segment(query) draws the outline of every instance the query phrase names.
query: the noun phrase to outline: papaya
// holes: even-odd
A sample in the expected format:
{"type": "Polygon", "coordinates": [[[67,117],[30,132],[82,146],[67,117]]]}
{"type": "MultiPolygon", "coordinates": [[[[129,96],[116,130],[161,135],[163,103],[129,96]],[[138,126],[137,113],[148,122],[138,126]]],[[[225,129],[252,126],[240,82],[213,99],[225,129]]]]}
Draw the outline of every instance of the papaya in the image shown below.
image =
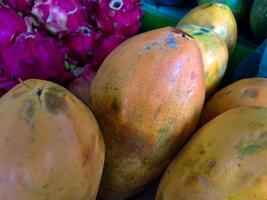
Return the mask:
{"type": "Polygon", "coordinates": [[[92,200],[96,199],[104,164],[104,156],[105,152],[103,139],[97,122],[90,110],[67,90],[60,86],[51,82],[35,79],[24,81],[12,89],[0,99],[0,194],[0,200],[74,200],[92,200]]]}
{"type": "Polygon", "coordinates": [[[162,177],[157,193],[156,200],[260,200],[267,199],[267,189],[266,191],[267,178],[267,108],[255,107],[239,107],[223,113],[212,120],[194,134],[191,139],[179,153],[169,166],[162,177]]]}
{"type": "Polygon", "coordinates": [[[253,34],[255,38],[258,42],[262,42],[263,40],[267,38],[267,8],[267,0],[254,0],[252,7],[250,11],[250,26],[253,34]]]}
{"type": "Polygon", "coordinates": [[[228,49],[229,53],[232,52],[236,45],[237,39],[237,24],[234,16],[232,12],[229,7],[221,3],[208,3],[197,6],[189,11],[178,23],[177,27],[181,27],[179,26],[184,25],[191,24],[201,26],[212,30],[220,36],[224,41],[225,42],[228,49]]]}
{"type": "Polygon", "coordinates": [[[159,176],[179,149],[191,135],[197,124],[203,104],[205,94],[204,75],[203,65],[200,51],[195,40],[184,32],[171,27],[166,27],[142,33],[130,38],[117,47],[105,60],[98,71],[89,89],[89,96],[90,108],[98,121],[103,134],[106,147],[106,157],[104,169],[99,191],[99,199],[118,200],[125,199],[134,195],[159,176]]]}
{"type": "Polygon", "coordinates": [[[222,79],[225,73],[228,61],[228,51],[226,46],[224,42],[216,33],[209,29],[202,27],[190,24],[191,25],[183,25],[179,27],[179,28],[192,36],[196,40],[201,51],[203,62],[205,75],[205,79],[206,97],[210,96],[214,91],[222,79]]]}
{"type": "Polygon", "coordinates": [[[246,78],[248,79],[243,79],[235,82],[225,87],[219,91],[214,94],[207,102],[203,109],[201,116],[200,122],[201,126],[218,115],[230,109],[242,106],[252,106],[267,107],[267,78],[246,78]]]}
{"type": "Polygon", "coordinates": [[[249,10],[251,5],[252,0],[198,0],[198,3],[201,4],[209,3],[213,2],[217,2],[222,3],[228,6],[230,6],[229,7],[233,13],[237,21],[245,17],[249,10]]]}

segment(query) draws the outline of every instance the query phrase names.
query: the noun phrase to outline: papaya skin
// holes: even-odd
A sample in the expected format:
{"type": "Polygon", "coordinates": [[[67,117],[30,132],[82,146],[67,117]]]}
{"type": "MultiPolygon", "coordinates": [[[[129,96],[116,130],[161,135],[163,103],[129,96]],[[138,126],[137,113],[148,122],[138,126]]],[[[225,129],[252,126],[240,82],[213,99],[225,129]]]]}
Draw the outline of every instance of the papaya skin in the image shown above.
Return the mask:
{"type": "Polygon", "coordinates": [[[200,125],[203,125],[220,114],[230,109],[242,106],[250,106],[267,107],[267,101],[266,103],[267,95],[267,78],[246,78],[248,79],[243,79],[235,82],[229,85],[217,92],[209,99],[204,107],[202,112],[200,121],[200,125]]]}
{"type": "Polygon", "coordinates": [[[215,90],[218,85],[222,79],[225,73],[228,61],[228,50],[224,42],[216,33],[209,29],[194,25],[190,24],[191,25],[184,25],[179,27],[179,28],[192,36],[196,40],[201,51],[203,62],[205,75],[205,79],[206,97],[210,96],[215,90]]]}
{"type": "Polygon", "coordinates": [[[183,32],[171,27],[166,27],[137,35],[124,42],[109,55],[100,68],[91,85],[89,94],[90,100],[90,107],[99,122],[104,138],[106,146],[106,157],[103,175],[99,192],[100,199],[117,200],[126,199],[140,191],[151,181],[159,176],[178,150],[191,135],[197,123],[203,104],[205,91],[203,65],[200,52],[194,39],[183,32]]]}
{"type": "Polygon", "coordinates": [[[234,15],[237,20],[241,20],[242,19],[247,15],[251,5],[252,0],[198,0],[198,3],[201,4],[215,2],[223,3],[230,7],[234,15]]]}
{"type": "Polygon", "coordinates": [[[158,188],[156,200],[252,200],[260,200],[267,199],[267,191],[266,191],[267,177],[267,108],[245,107],[239,107],[228,111],[218,116],[197,131],[188,143],[177,156],[165,172],[158,188]]]}
{"type": "Polygon", "coordinates": [[[189,11],[178,23],[177,28],[181,25],[185,25],[190,24],[201,26],[212,30],[220,36],[224,41],[228,49],[229,53],[230,54],[234,49],[236,45],[237,41],[237,24],[234,16],[229,7],[223,4],[219,3],[207,3],[198,6],[189,11]]]}
{"type": "Polygon", "coordinates": [[[90,110],[68,91],[62,87],[56,84],[47,81],[32,79],[21,83],[11,90],[0,99],[0,160],[1,164],[0,169],[0,199],[11,200],[27,200],[31,199],[40,200],[58,200],[62,199],[67,200],[94,200],[96,197],[101,177],[104,164],[104,145],[100,130],[96,121],[90,110]]]}

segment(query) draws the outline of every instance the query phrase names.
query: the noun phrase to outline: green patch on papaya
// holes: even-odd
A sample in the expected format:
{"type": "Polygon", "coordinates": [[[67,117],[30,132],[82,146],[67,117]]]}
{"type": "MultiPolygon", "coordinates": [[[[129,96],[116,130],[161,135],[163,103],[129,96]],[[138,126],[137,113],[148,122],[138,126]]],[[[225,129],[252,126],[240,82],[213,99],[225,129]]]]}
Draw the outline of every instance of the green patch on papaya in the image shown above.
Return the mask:
{"type": "Polygon", "coordinates": [[[257,89],[251,88],[247,88],[241,92],[240,95],[241,98],[257,98],[258,94],[258,93],[257,89]]]}
{"type": "Polygon", "coordinates": [[[117,99],[114,98],[111,105],[112,110],[116,113],[120,112],[120,105],[117,99]]]}
{"type": "Polygon", "coordinates": [[[64,88],[57,86],[50,86],[47,90],[50,92],[55,92],[59,93],[64,92],[64,88]]]}
{"type": "Polygon", "coordinates": [[[28,101],[26,107],[26,112],[27,120],[31,120],[33,117],[36,111],[35,105],[33,101],[28,101]]]}
{"type": "Polygon", "coordinates": [[[159,135],[156,142],[156,145],[161,145],[163,144],[170,139],[173,129],[173,128],[175,121],[174,119],[169,119],[164,127],[159,130],[159,135]]]}
{"type": "Polygon", "coordinates": [[[257,153],[266,149],[267,149],[267,142],[265,141],[261,142],[263,141],[249,141],[251,142],[239,143],[236,147],[236,148],[242,157],[245,156],[249,156],[257,153]]]}
{"type": "Polygon", "coordinates": [[[45,94],[44,99],[45,97],[45,105],[48,111],[54,114],[65,113],[67,111],[68,107],[67,101],[66,101],[65,97],[60,94],[61,91],[55,90],[48,90],[45,94]]]}

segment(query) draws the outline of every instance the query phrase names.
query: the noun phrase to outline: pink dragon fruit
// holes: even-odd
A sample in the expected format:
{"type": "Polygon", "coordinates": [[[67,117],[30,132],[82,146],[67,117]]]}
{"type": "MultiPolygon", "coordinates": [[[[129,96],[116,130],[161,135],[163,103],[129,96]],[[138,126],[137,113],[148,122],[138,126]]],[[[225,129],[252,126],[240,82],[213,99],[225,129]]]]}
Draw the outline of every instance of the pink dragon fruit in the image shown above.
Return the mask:
{"type": "Polygon", "coordinates": [[[96,74],[94,70],[92,69],[91,65],[87,64],[89,65],[85,65],[83,71],[78,78],[77,78],[68,86],[68,90],[70,91],[77,97],[85,104],[89,106],[89,95],[88,91],[91,84],[96,74]]]}
{"type": "Polygon", "coordinates": [[[17,35],[21,33],[26,32],[27,30],[26,24],[23,18],[16,13],[16,12],[9,8],[6,8],[0,7],[0,46],[7,45],[14,41],[17,35]]]}
{"type": "Polygon", "coordinates": [[[120,44],[125,40],[127,39],[127,37],[120,35],[116,34],[107,37],[103,37],[101,43],[98,44],[94,50],[94,55],[92,63],[93,64],[93,68],[97,71],[100,66],[106,57],[120,44]]]}
{"type": "MultiPolygon", "coordinates": [[[[64,65],[65,60],[64,59],[65,56],[63,52],[57,48],[58,42],[52,38],[48,38],[43,36],[38,33],[25,33],[18,36],[14,44],[6,46],[0,49],[0,69],[2,73],[0,75],[0,81],[3,80],[11,81],[15,83],[18,83],[20,79],[25,80],[31,78],[35,78],[48,80],[53,81],[59,83],[63,83],[70,80],[74,79],[73,73],[65,69],[64,65]]],[[[0,82],[0,87],[4,88],[3,87],[0,82]]]]}
{"type": "Polygon", "coordinates": [[[36,1],[33,7],[32,12],[38,19],[40,22],[44,24],[47,29],[48,30],[53,33],[56,34],[62,33],[62,34],[66,33],[77,32],[81,29],[81,27],[87,24],[87,19],[84,7],[76,0],[36,0],[36,1]]]}
{"type": "Polygon", "coordinates": [[[8,75],[7,73],[6,73],[2,70],[0,70],[0,98],[3,95],[9,90],[14,87],[17,83],[16,81],[12,80],[11,79],[8,75]]]}
{"type": "Polygon", "coordinates": [[[95,20],[98,26],[102,32],[106,35],[111,36],[109,35],[119,34],[124,36],[129,37],[137,33],[141,25],[140,21],[142,14],[141,8],[140,1],[136,0],[99,0],[95,12],[92,16],[93,20],[95,20]]]}
{"type": "Polygon", "coordinates": [[[29,14],[31,12],[34,0],[3,0],[4,3],[8,5],[13,9],[17,11],[20,11],[24,13],[29,14]]]}
{"type": "Polygon", "coordinates": [[[88,25],[88,26],[81,27],[79,32],[70,36],[69,35],[66,39],[66,43],[69,48],[71,57],[76,60],[83,61],[81,62],[87,63],[91,61],[93,56],[94,56],[93,51],[96,47],[97,43],[99,42],[100,36],[97,32],[93,27],[88,25]]]}

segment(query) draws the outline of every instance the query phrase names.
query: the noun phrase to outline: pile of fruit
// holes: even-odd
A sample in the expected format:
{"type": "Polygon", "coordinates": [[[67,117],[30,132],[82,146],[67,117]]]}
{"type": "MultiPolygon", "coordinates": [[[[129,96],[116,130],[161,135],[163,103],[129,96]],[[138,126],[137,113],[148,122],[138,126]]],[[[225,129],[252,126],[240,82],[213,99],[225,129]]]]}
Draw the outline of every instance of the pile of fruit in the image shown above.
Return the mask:
{"type": "Polygon", "coordinates": [[[153,180],[161,178],[155,197],[156,200],[262,200],[267,198],[266,186],[267,180],[267,107],[266,99],[267,93],[267,78],[254,78],[237,81],[216,93],[216,89],[226,70],[229,55],[235,47],[237,40],[237,26],[235,18],[230,8],[222,3],[208,3],[196,7],[186,14],[176,27],[166,27],[131,36],[139,29],[141,12],[137,1],[86,1],[60,0],[12,1],[4,2],[13,8],[2,7],[2,13],[17,20],[3,21],[1,29],[8,30],[1,35],[1,80],[6,89],[12,88],[0,98],[0,199],[9,200],[95,200],[96,198],[106,200],[122,200],[131,198],[145,189],[153,180]],[[123,35],[123,38],[131,37],[116,47],[112,40],[123,35]],[[62,86],[69,80],[73,81],[68,90],[62,86]],[[87,12],[87,24],[83,24],[84,14],[85,7],[87,12]],[[105,41],[105,33],[114,39],[105,41]],[[107,53],[111,43],[114,44],[111,53],[107,53]],[[103,11],[108,7],[112,7],[112,12],[103,11]],[[121,17],[126,14],[132,13],[130,18],[121,17]],[[20,16],[13,9],[25,13],[20,16]],[[83,74],[83,79],[72,78],[83,74]],[[76,89],[75,84],[84,86],[76,89]],[[76,97],[69,90],[74,89],[76,97]],[[113,11],[122,9],[120,13],[113,11]]]}
{"type": "Polygon", "coordinates": [[[59,83],[67,87],[73,88],[74,93],[79,93],[80,88],[89,84],[91,79],[109,53],[121,43],[138,32],[140,28],[142,15],[140,2],[137,0],[102,0],[100,1],[89,0],[4,0],[0,7],[0,68],[1,72],[0,77],[0,97],[22,80],[33,78],[43,79],[59,83]],[[73,79],[77,79],[72,83],[73,79]]]}

